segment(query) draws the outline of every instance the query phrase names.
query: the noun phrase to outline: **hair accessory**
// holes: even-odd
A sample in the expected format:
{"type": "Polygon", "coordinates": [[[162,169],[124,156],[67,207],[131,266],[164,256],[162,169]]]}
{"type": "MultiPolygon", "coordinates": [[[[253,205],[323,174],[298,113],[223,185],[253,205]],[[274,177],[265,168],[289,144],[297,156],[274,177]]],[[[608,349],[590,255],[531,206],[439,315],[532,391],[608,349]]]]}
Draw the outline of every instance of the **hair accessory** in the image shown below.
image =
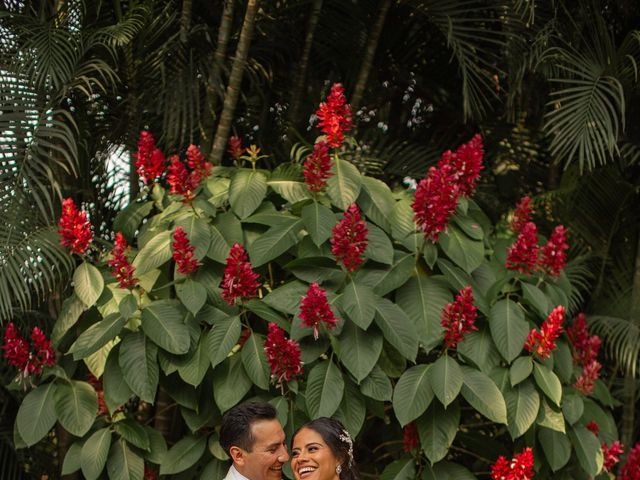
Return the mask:
{"type": "Polygon", "coordinates": [[[353,465],[353,442],[347,430],[343,430],[341,434],[338,437],[341,441],[347,444],[348,448],[348,456],[349,458],[348,465],[350,469],[353,465]]]}
{"type": "Polygon", "coordinates": [[[342,471],[342,467],[341,464],[338,464],[336,467],[336,474],[339,476],[340,475],[342,471]]]}

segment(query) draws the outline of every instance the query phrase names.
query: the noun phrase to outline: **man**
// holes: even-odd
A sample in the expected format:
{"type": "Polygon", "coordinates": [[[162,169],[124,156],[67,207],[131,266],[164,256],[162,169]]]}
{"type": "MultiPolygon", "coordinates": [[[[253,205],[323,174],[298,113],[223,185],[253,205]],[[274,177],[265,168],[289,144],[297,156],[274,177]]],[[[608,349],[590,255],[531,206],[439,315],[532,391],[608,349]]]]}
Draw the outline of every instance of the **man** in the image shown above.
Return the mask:
{"type": "Polygon", "coordinates": [[[220,443],[222,447],[233,462],[224,480],[282,480],[282,465],[290,459],[285,442],[285,433],[278,419],[275,407],[267,403],[250,402],[239,405],[227,411],[223,417],[220,432],[220,443]]]}

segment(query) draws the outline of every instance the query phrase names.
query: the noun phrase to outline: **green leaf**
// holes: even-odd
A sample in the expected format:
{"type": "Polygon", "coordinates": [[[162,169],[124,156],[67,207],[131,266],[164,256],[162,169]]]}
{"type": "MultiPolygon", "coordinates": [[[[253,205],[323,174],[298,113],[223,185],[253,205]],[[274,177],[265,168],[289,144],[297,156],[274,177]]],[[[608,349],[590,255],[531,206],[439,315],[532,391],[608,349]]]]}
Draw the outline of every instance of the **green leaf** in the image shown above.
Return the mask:
{"type": "Polygon", "coordinates": [[[150,213],[153,208],[153,201],[148,201],[146,202],[132,202],[119,212],[114,220],[113,227],[114,232],[121,232],[127,239],[130,244],[133,240],[137,229],[144,218],[150,213]]]}
{"type": "Polygon", "coordinates": [[[600,443],[597,437],[583,426],[575,427],[569,429],[568,434],[575,451],[580,464],[587,474],[593,477],[601,471],[603,463],[603,455],[600,443]]]}
{"type": "Polygon", "coordinates": [[[265,296],[263,300],[266,304],[278,311],[286,313],[290,315],[298,314],[300,301],[303,296],[305,296],[308,288],[307,284],[297,280],[294,280],[283,285],[275,289],[265,296]]]}
{"type": "Polygon", "coordinates": [[[141,318],[142,324],[142,328],[147,336],[162,348],[171,353],[178,354],[183,354],[189,351],[190,343],[190,337],[188,328],[183,321],[180,311],[165,301],[160,300],[152,302],[143,308],[141,318]]]}
{"type": "Polygon", "coordinates": [[[390,379],[382,370],[378,365],[375,365],[373,369],[367,377],[360,383],[360,389],[363,394],[372,399],[384,402],[392,400],[393,390],[390,379]]]}
{"type": "Polygon", "coordinates": [[[531,356],[526,356],[524,357],[520,357],[515,360],[512,365],[509,372],[510,376],[510,382],[512,387],[518,384],[530,376],[533,370],[533,362],[531,356]]]}
{"type": "Polygon", "coordinates": [[[477,241],[470,238],[454,225],[450,224],[444,232],[440,235],[438,244],[442,247],[444,252],[454,263],[462,268],[465,272],[470,273],[474,271],[482,262],[484,258],[484,245],[482,241],[477,241]]]}
{"type": "Polygon", "coordinates": [[[54,397],[56,389],[56,384],[51,383],[40,386],[28,393],[20,405],[17,413],[16,422],[18,432],[25,443],[29,447],[40,441],[51,429],[55,425],[57,418],[55,410],[55,406],[54,397]]]}
{"type": "Polygon", "coordinates": [[[273,171],[267,183],[273,190],[286,200],[292,204],[312,197],[304,181],[301,170],[301,166],[297,164],[281,164],[273,171]]]}
{"type": "Polygon", "coordinates": [[[477,331],[466,334],[463,338],[463,341],[458,344],[457,351],[466,358],[470,360],[484,373],[488,375],[494,367],[501,362],[501,357],[497,350],[493,341],[491,335],[487,326],[483,326],[477,331]]]}
{"type": "Polygon", "coordinates": [[[119,365],[124,379],[133,392],[137,395],[144,401],[150,403],[154,403],[159,374],[158,366],[156,358],[157,354],[157,347],[151,341],[147,339],[142,331],[127,334],[120,344],[119,355],[119,365]]]}
{"type": "Polygon", "coordinates": [[[417,332],[413,323],[400,307],[385,298],[378,298],[376,304],[376,312],[375,319],[376,323],[382,331],[385,339],[401,353],[408,360],[414,361],[417,355],[418,343],[417,332]]]}
{"type": "Polygon", "coordinates": [[[393,408],[396,416],[401,426],[404,426],[422,415],[432,402],[434,394],[430,384],[430,371],[431,365],[417,365],[406,370],[399,379],[395,387],[393,394],[393,408]]]}
{"type": "Polygon", "coordinates": [[[438,398],[445,408],[458,396],[463,382],[463,376],[459,364],[451,357],[447,355],[442,355],[432,366],[430,372],[430,384],[435,395],[438,398]]]}
{"type": "Polygon", "coordinates": [[[142,480],[144,473],[144,463],[143,459],[130,449],[124,440],[120,439],[112,444],[107,462],[107,470],[110,480],[142,480]]]}
{"type": "Polygon", "coordinates": [[[552,407],[543,397],[542,399],[536,422],[539,425],[565,434],[565,420],[561,410],[556,407],[552,407]]]}
{"type": "Polygon", "coordinates": [[[233,355],[228,361],[224,363],[214,371],[213,391],[215,401],[221,412],[224,412],[241,401],[253,384],[251,380],[247,375],[243,367],[240,355],[233,355]]]}
{"type": "Polygon", "coordinates": [[[562,408],[563,414],[568,423],[572,425],[576,423],[582,416],[584,411],[584,403],[582,398],[578,395],[574,393],[567,393],[564,397],[562,404],[562,408]]]}
{"type": "Polygon", "coordinates": [[[211,241],[206,256],[219,263],[225,264],[231,247],[228,242],[221,229],[222,227],[215,223],[210,226],[210,235],[211,241]]]}
{"type": "Polygon", "coordinates": [[[463,366],[463,385],[461,389],[461,394],[476,410],[489,419],[497,423],[507,424],[507,414],[506,405],[502,394],[496,385],[486,374],[471,368],[463,366]]]}
{"type": "Polygon", "coordinates": [[[238,169],[236,173],[233,177],[229,189],[229,201],[233,212],[242,219],[246,218],[256,210],[265,197],[267,190],[267,180],[264,173],[247,169],[238,169]]]}
{"type": "Polygon", "coordinates": [[[265,339],[262,335],[252,332],[242,348],[241,352],[241,356],[245,371],[253,383],[263,390],[269,390],[270,371],[264,351],[265,339]]]}
{"type": "Polygon", "coordinates": [[[383,229],[388,232],[390,231],[390,220],[394,213],[394,209],[395,201],[392,193],[388,186],[382,181],[366,176],[362,176],[362,189],[357,200],[358,205],[369,219],[370,219],[383,229]]]}
{"type": "Polygon", "coordinates": [[[228,202],[230,179],[222,177],[209,177],[205,184],[207,189],[211,194],[211,198],[210,196],[207,201],[217,208],[223,207],[228,202]]]}
{"type": "Polygon", "coordinates": [[[521,383],[512,389],[508,388],[504,393],[504,397],[507,407],[508,428],[512,438],[515,439],[526,433],[536,420],[540,404],[540,398],[538,393],[530,380],[521,383]]]}
{"type": "Polygon", "coordinates": [[[444,258],[437,258],[439,259],[435,262],[449,283],[454,289],[459,290],[469,285],[472,285],[473,281],[471,275],[444,258]]]}
{"type": "Polygon", "coordinates": [[[285,252],[290,248],[298,243],[298,232],[302,229],[303,225],[302,220],[288,220],[272,227],[263,234],[258,237],[248,248],[248,252],[251,262],[254,267],[258,267],[274,259],[285,252]]]}
{"type": "Polygon", "coordinates": [[[477,480],[477,478],[467,469],[461,465],[445,461],[443,461],[433,466],[431,472],[427,471],[424,477],[424,480],[477,480]]]}
{"type": "Polygon", "coordinates": [[[196,217],[192,212],[188,216],[178,219],[175,223],[175,227],[182,227],[188,238],[190,245],[195,248],[194,255],[198,260],[202,260],[209,250],[212,238],[210,227],[208,223],[204,219],[196,217]]]}
{"type": "Polygon", "coordinates": [[[363,255],[367,258],[380,263],[392,266],[394,258],[394,253],[391,241],[385,232],[380,228],[372,224],[367,224],[367,228],[368,232],[367,237],[368,243],[365,251],[363,255]]]}
{"type": "MultiPolygon", "coordinates": [[[[68,475],[75,472],[81,468],[81,450],[83,446],[82,441],[75,441],[69,448],[65,454],[61,470],[61,475],[63,476],[68,475]]],[[[90,479],[96,477],[89,477],[85,474],[86,478],[90,479]]],[[[17,446],[19,445],[15,445],[16,448],[21,448],[17,446]]]]}
{"type": "Polygon", "coordinates": [[[323,416],[329,417],[333,415],[342,401],[344,390],[344,381],[340,369],[330,360],[317,364],[309,373],[306,391],[306,406],[311,419],[314,419],[323,416]]]}
{"type": "Polygon", "coordinates": [[[205,304],[207,297],[207,292],[205,287],[198,282],[187,277],[184,282],[176,284],[176,293],[179,299],[192,314],[196,315],[205,304]]]}
{"type": "Polygon", "coordinates": [[[57,347],[64,336],[77,322],[85,308],[83,302],[73,293],[63,303],[61,309],[52,331],[51,338],[54,347],[57,347]]]}
{"type": "Polygon", "coordinates": [[[318,202],[315,201],[302,208],[301,215],[302,220],[313,241],[316,246],[320,246],[331,237],[333,228],[336,224],[336,218],[333,212],[328,208],[318,202]]]}
{"type": "Polygon", "coordinates": [[[342,309],[350,319],[361,328],[366,330],[372,322],[375,315],[376,296],[371,288],[365,285],[358,284],[354,280],[345,287],[341,301],[341,305],[342,309]]]}
{"type": "Polygon", "coordinates": [[[228,467],[227,462],[219,460],[214,458],[205,466],[198,480],[224,479],[228,471],[228,467]]]}
{"type": "Polygon", "coordinates": [[[416,476],[415,468],[415,461],[411,458],[409,459],[405,459],[397,460],[387,465],[380,476],[380,480],[414,480],[416,476]]]}
{"type": "Polygon", "coordinates": [[[338,410],[332,415],[342,423],[350,434],[352,438],[356,437],[360,431],[364,423],[366,415],[366,406],[365,401],[357,386],[352,382],[348,380],[345,383],[345,388],[343,398],[338,410]]]}
{"type": "Polygon", "coordinates": [[[151,240],[147,242],[137,254],[132,264],[135,269],[135,273],[138,278],[143,275],[161,266],[167,262],[172,258],[171,239],[171,231],[162,231],[154,236],[151,240]]]}
{"type": "Polygon", "coordinates": [[[117,433],[129,443],[143,450],[148,451],[150,450],[150,440],[147,431],[144,427],[132,419],[127,418],[112,424],[116,433],[117,433]]]}
{"type": "Polygon", "coordinates": [[[153,428],[145,427],[145,430],[149,439],[150,450],[145,456],[146,460],[155,464],[160,464],[166,455],[167,449],[166,442],[161,432],[153,428]]]}
{"type": "Polygon", "coordinates": [[[109,353],[106,363],[102,381],[103,381],[104,397],[107,407],[111,413],[115,412],[118,408],[128,401],[133,394],[126,382],[122,381],[123,375],[118,362],[119,358],[119,350],[120,346],[116,345],[109,353]]]}
{"type": "Polygon", "coordinates": [[[91,435],[84,444],[80,453],[80,464],[82,473],[86,480],[96,480],[100,475],[106,464],[111,444],[112,436],[109,428],[102,428],[91,435]]]}
{"type": "Polygon", "coordinates": [[[85,382],[72,380],[68,383],[64,382],[60,382],[57,386],[54,396],[56,414],[61,425],[70,433],[76,436],[81,437],[88,432],[92,425],[98,410],[98,402],[96,393],[93,387],[85,382]]]}
{"type": "Polygon", "coordinates": [[[534,365],[534,376],[536,383],[549,399],[558,406],[561,406],[562,394],[562,387],[560,382],[556,375],[551,370],[545,366],[535,362],[534,365]]]}
{"type": "Polygon", "coordinates": [[[362,381],[371,371],[376,364],[380,355],[383,344],[383,339],[381,335],[373,330],[365,331],[352,322],[347,321],[344,325],[343,329],[339,337],[339,344],[338,355],[341,361],[344,365],[355,378],[358,383],[362,381]]]}
{"type": "Polygon", "coordinates": [[[290,323],[289,321],[277,312],[265,304],[262,300],[254,299],[249,299],[244,305],[248,310],[264,320],[278,324],[282,329],[288,330],[290,323]]]}
{"type": "Polygon", "coordinates": [[[394,239],[400,241],[416,231],[416,226],[414,222],[414,213],[409,199],[404,198],[395,203],[392,216],[390,218],[391,232],[394,239]]]}
{"type": "Polygon", "coordinates": [[[556,472],[565,466],[569,461],[571,454],[571,443],[567,435],[547,428],[540,428],[538,431],[538,437],[546,458],[553,472],[556,472]]]}
{"type": "Polygon", "coordinates": [[[456,435],[460,421],[460,408],[457,402],[445,408],[438,402],[432,402],[426,413],[419,418],[416,422],[422,447],[427,457],[432,465],[446,457],[456,435]]]}
{"type": "Polygon", "coordinates": [[[102,276],[97,268],[88,262],[84,262],[78,266],[73,275],[74,291],[77,297],[88,307],[93,306],[100,296],[104,287],[104,281],[102,276]]]}
{"type": "Polygon", "coordinates": [[[327,180],[327,193],[333,205],[344,211],[357,200],[361,187],[362,178],[357,168],[352,164],[346,161],[336,158],[333,164],[331,171],[333,175],[327,180]]]}
{"type": "Polygon", "coordinates": [[[529,332],[529,327],[527,323],[524,319],[524,314],[521,307],[511,300],[505,299],[497,302],[493,305],[489,316],[491,333],[500,353],[508,362],[512,362],[521,352],[529,332]]]}
{"type": "Polygon", "coordinates": [[[546,319],[550,311],[549,301],[546,295],[537,287],[528,283],[522,282],[523,296],[525,301],[530,305],[531,305],[541,318],[546,319]]]}
{"type": "Polygon", "coordinates": [[[127,294],[118,304],[118,310],[120,314],[124,319],[129,320],[134,314],[138,309],[138,305],[136,297],[132,294],[127,294]]]}
{"type": "Polygon", "coordinates": [[[402,254],[394,259],[395,263],[389,268],[385,270],[378,280],[373,286],[374,292],[379,295],[385,295],[394,290],[402,286],[409,278],[415,266],[415,257],[411,254],[402,254]]]}
{"type": "Polygon", "coordinates": [[[117,336],[125,325],[126,321],[119,313],[112,313],[100,321],[90,327],[82,333],[69,349],[69,353],[73,353],[74,360],[78,360],[87,357],[97,351],[117,336]]]}
{"type": "MultiPolygon", "coordinates": [[[[483,240],[484,236],[484,232],[480,224],[476,221],[470,217],[466,216],[466,211],[462,216],[459,208],[457,213],[452,217],[452,220],[455,224],[458,227],[470,238],[474,240],[483,240]]],[[[460,202],[458,206],[460,207],[462,202],[460,202]]]]}
{"type": "Polygon", "coordinates": [[[232,349],[237,343],[241,333],[241,327],[239,317],[233,316],[221,321],[216,322],[210,332],[207,336],[206,349],[213,368],[225,360],[232,349]]]}
{"type": "Polygon", "coordinates": [[[178,367],[179,376],[187,383],[197,388],[202,382],[211,364],[207,349],[207,339],[209,332],[201,334],[194,352],[192,352],[189,356],[188,360],[182,365],[178,367]]]}

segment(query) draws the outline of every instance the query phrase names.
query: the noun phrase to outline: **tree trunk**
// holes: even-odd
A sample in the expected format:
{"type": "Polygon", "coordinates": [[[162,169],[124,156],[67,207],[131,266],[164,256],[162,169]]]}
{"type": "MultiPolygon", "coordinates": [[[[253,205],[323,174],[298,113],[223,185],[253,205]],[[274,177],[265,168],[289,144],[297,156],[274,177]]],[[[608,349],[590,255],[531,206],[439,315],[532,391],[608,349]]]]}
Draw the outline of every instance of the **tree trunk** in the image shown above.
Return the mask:
{"type": "MultiPolygon", "coordinates": [[[[61,471],[62,465],[66,455],[70,447],[72,442],[71,435],[58,423],[55,428],[57,443],[58,456],[59,462],[59,467],[61,471]]],[[[79,472],[73,472],[75,473],[68,474],[62,477],[63,480],[79,480],[79,472]]]]}
{"type": "Polygon", "coordinates": [[[218,93],[218,87],[221,83],[221,74],[226,58],[228,45],[233,22],[234,0],[226,0],[224,3],[224,8],[218,33],[216,49],[212,57],[211,66],[206,87],[205,109],[203,115],[201,130],[201,148],[204,155],[208,155],[211,149],[212,144],[214,123],[216,116],[218,93]]]}
{"type": "Polygon", "coordinates": [[[371,70],[373,61],[388,11],[391,5],[392,0],[382,0],[377,19],[370,32],[363,58],[361,67],[351,100],[352,109],[355,113],[360,108],[369,74],[371,70]]]}
{"type": "Polygon", "coordinates": [[[172,435],[173,415],[176,411],[173,399],[169,395],[161,386],[158,390],[155,406],[154,423],[153,427],[162,434],[166,441],[172,440],[172,435]]]}
{"type": "Polygon", "coordinates": [[[253,33],[255,16],[258,5],[258,0],[248,0],[247,8],[244,19],[243,25],[232,68],[227,89],[225,95],[223,108],[214,140],[213,147],[209,155],[209,161],[215,165],[221,163],[222,158],[226,145],[240,91],[243,74],[253,33]]]}
{"type": "Polygon", "coordinates": [[[181,42],[186,43],[191,24],[192,4],[192,0],[183,0],[182,6],[182,10],[180,24],[180,38],[181,42]]]}
{"type": "Polygon", "coordinates": [[[308,21],[305,41],[293,90],[291,103],[291,107],[289,113],[289,121],[295,127],[299,121],[299,112],[305,84],[311,49],[313,42],[316,27],[320,16],[323,0],[314,0],[310,17],[308,21]]]}

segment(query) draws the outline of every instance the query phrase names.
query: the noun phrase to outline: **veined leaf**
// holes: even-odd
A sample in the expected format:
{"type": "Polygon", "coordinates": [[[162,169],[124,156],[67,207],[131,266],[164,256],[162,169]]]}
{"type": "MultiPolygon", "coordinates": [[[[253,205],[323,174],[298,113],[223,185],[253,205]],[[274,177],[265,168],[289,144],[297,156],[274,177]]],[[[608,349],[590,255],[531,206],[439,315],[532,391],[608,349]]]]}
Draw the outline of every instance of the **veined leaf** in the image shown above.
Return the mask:
{"type": "Polygon", "coordinates": [[[356,201],[360,192],[362,179],[361,175],[354,165],[344,160],[335,159],[331,172],[334,174],[328,179],[327,186],[327,193],[333,204],[341,210],[345,210],[356,201]]]}
{"type": "Polygon", "coordinates": [[[246,169],[238,169],[236,173],[233,177],[229,189],[229,201],[232,209],[235,214],[242,219],[246,218],[256,210],[266,195],[267,189],[267,180],[265,176],[262,172],[246,169]]]}

